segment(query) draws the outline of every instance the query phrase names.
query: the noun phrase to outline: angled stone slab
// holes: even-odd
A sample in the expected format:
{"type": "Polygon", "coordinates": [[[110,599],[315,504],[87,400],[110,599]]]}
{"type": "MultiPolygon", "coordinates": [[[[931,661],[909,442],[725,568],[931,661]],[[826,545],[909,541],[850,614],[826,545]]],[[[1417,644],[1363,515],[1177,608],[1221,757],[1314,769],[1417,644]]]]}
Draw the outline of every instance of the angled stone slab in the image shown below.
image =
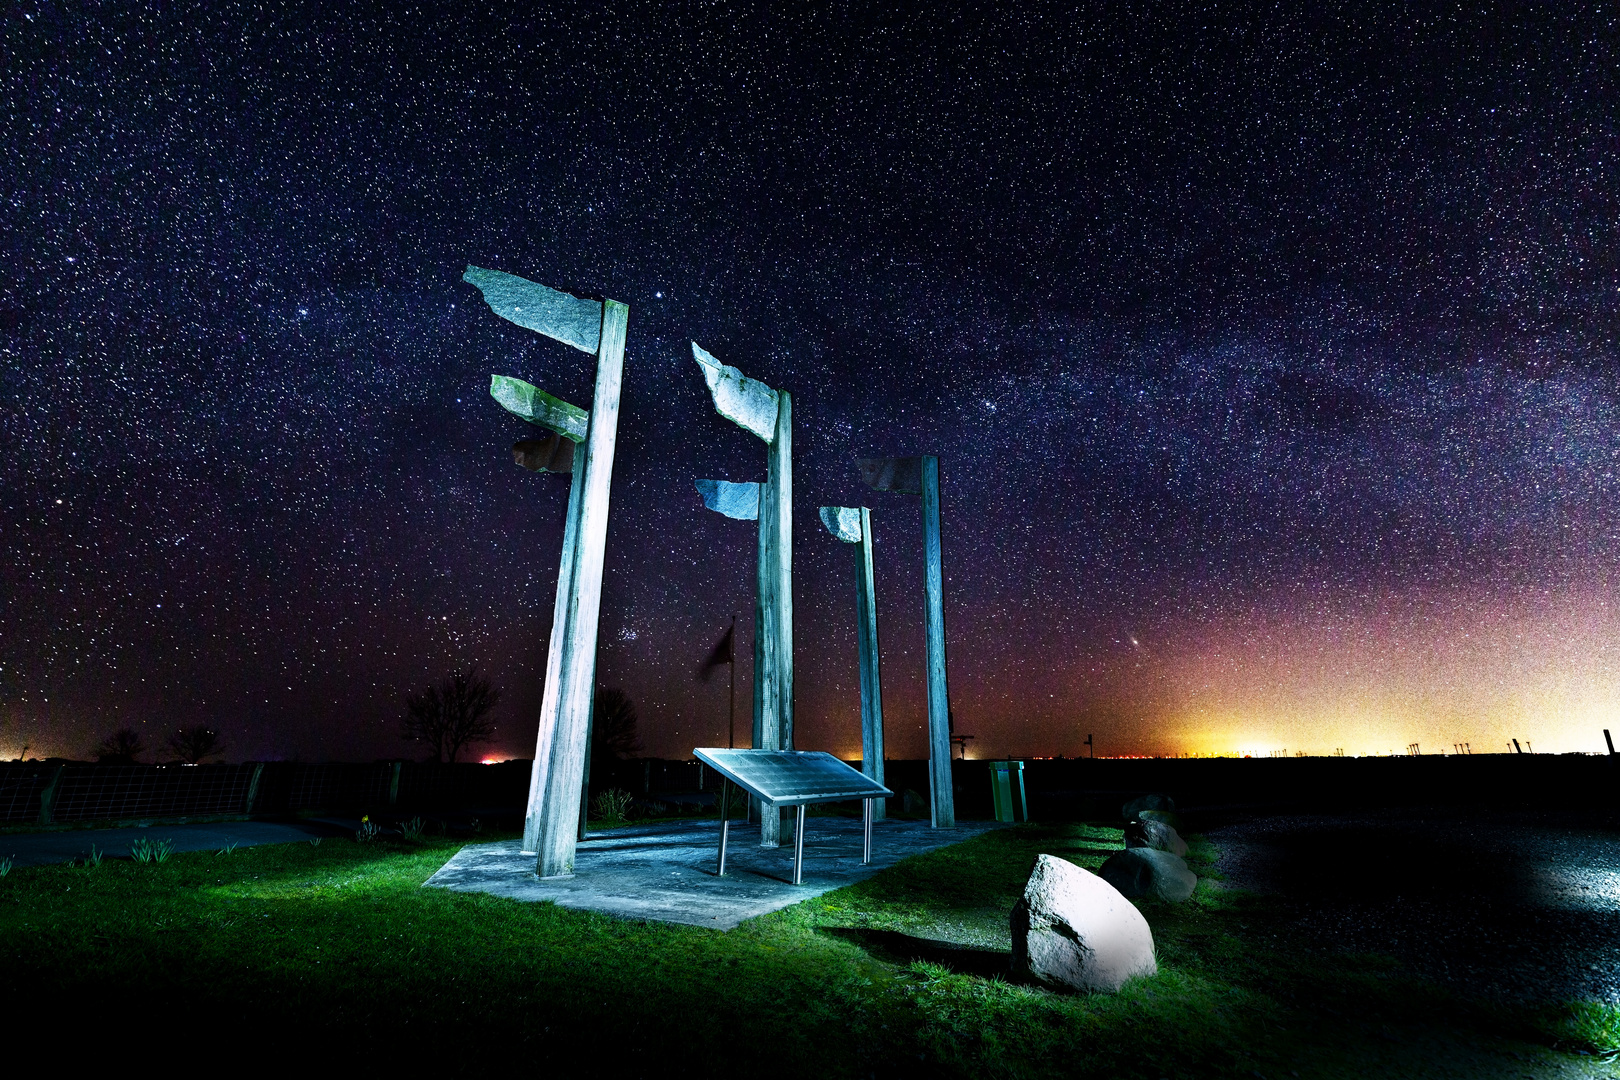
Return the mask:
{"type": "Polygon", "coordinates": [[[752,521],[758,519],[761,487],[760,483],[736,483],[722,480],[698,479],[694,483],[707,508],[732,519],[752,521]]]}
{"type": "Polygon", "coordinates": [[[491,375],[490,396],[509,412],[530,423],[558,433],[576,443],[584,442],[587,433],[589,418],[588,412],[548,393],[523,380],[503,375],[491,375]]]}
{"type": "Polygon", "coordinates": [[[834,537],[846,543],[859,543],[863,537],[861,508],[843,507],[820,507],[820,514],[823,524],[834,537]]]}
{"type": "Polygon", "coordinates": [[[919,456],[909,457],[869,458],[858,459],[857,463],[863,482],[875,490],[915,494],[923,493],[923,458],[919,456]]]}
{"type": "Polygon", "coordinates": [[[692,346],[694,358],[701,367],[717,412],[767,443],[773,442],[776,437],[779,394],[766,384],[745,376],[736,368],[724,364],[693,341],[692,346]]]}
{"type": "Polygon", "coordinates": [[[560,474],[571,474],[573,470],[576,444],[561,434],[553,432],[542,438],[516,441],[512,447],[514,462],[530,471],[560,474]]]}
{"type": "Polygon", "coordinates": [[[594,355],[600,344],[603,315],[603,302],[580,298],[514,275],[469,265],[462,280],[479,288],[492,311],[504,319],[594,355]]]}

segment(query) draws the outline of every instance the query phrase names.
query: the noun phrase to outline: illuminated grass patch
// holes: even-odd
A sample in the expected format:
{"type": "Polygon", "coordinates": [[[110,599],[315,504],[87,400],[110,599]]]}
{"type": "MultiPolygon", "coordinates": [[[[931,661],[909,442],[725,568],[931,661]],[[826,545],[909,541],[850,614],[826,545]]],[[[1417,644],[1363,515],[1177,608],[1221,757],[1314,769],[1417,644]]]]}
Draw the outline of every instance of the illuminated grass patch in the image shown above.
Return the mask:
{"type": "MultiPolygon", "coordinates": [[[[0,1008],[30,1039],[73,1040],[92,1021],[100,1043],[115,1047],[152,1030],[185,1030],[187,1048],[292,1067],[310,1060],[457,1072],[580,1064],[594,1076],[766,1073],[773,1076],[1145,1077],[1423,1075],[1522,1076],[1529,1060],[1572,1062],[1526,1019],[1452,997],[1405,976],[1386,958],[1337,956],[1279,937],[1264,901],[1205,882],[1187,905],[1143,905],[1157,942],[1161,972],[1112,996],[1057,995],[1007,978],[1008,914],[1038,853],[1052,852],[1093,868],[1121,843],[1117,828],[1025,825],[910,859],[876,877],[724,932],[637,922],[420,886],[458,847],[446,841],[296,844],[174,856],[166,862],[16,870],[0,881],[0,1008]]],[[[1213,851],[1194,837],[1193,865],[1207,876],[1213,851]]]]}

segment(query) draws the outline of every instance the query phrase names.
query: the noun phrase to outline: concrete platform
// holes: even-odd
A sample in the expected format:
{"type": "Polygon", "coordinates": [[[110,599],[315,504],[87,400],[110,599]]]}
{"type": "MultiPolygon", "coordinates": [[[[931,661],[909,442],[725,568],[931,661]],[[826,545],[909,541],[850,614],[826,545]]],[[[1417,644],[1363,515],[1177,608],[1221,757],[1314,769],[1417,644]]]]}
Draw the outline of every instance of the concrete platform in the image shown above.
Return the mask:
{"type": "Polygon", "coordinates": [[[872,863],[861,864],[861,822],[853,818],[810,818],[807,822],[802,886],[791,885],[793,854],[791,841],[778,848],[760,848],[758,827],[732,822],[725,878],[715,876],[719,821],[656,823],[591,833],[578,847],[574,877],[539,879],[534,872],[534,857],[521,855],[519,840],[466,846],[427,881],[425,886],[539,901],[626,918],[659,921],[728,930],[753,917],[774,911],[869,877],[909,856],[957,843],[1000,826],[993,822],[960,823],[953,830],[934,830],[925,822],[887,820],[874,825],[872,863]]]}

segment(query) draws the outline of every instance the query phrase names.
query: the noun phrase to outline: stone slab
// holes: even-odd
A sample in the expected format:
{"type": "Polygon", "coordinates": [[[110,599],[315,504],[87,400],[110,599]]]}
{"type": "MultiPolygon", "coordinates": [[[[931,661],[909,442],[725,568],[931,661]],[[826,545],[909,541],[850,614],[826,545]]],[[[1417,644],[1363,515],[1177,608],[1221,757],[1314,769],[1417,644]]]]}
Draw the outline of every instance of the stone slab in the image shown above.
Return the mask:
{"type": "Polygon", "coordinates": [[[732,821],[725,877],[715,874],[720,825],[717,820],[659,823],[592,832],[578,846],[573,877],[539,879],[535,874],[535,856],[522,854],[520,841],[469,845],[452,857],[425,885],[532,901],[550,901],[567,908],[633,919],[658,921],[728,930],[748,919],[780,909],[867,878],[906,857],[947,846],[999,827],[993,822],[958,823],[955,829],[935,830],[926,822],[886,820],[874,824],[872,863],[861,864],[861,821],[853,819],[811,817],[806,822],[803,885],[791,885],[793,852],[787,821],[781,847],[760,848],[758,826],[732,821]]]}

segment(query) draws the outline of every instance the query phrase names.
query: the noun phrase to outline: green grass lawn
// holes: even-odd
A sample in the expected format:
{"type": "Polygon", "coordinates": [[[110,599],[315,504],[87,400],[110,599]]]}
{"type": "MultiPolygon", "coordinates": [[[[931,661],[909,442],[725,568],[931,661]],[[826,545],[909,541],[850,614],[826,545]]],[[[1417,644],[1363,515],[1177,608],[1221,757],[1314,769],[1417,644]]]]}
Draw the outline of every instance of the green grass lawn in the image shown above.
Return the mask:
{"type": "MultiPolygon", "coordinates": [[[[1114,996],[1059,995],[994,976],[1009,946],[1007,917],[1038,852],[1056,854],[1093,869],[1122,842],[1117,828],[1027,825],[907,860],[871,879],[723,933],[611,918],[420,886],[459,846],[449,841],[363,844],[344,839],[173,857],[160,866],[120,862],[14,871],[0,880],[0,1012],[15,1044],[47,1040],[76,1059],[102,1051],[132,1061],[164,1056],[227,1063],[232,1071],[292,1068],[482,1072],[508,1064],[527,1070],[583,1064],[592,1075],[949,1076],[1248,1077],[1609,1075],[1620,1070],[1569,1052],[1613,1037],[1613,1010],[1528,1014],[1459,999],[1403,974],[1385,957],[1345,957],[1279,935],[1267,901],[1205,882],[1187,905],[1142,905],[1156,940],[1161,973],[1114,996]]],[[[1195,839],[1192,866],[1207,876],[1213,851],[1195,839]]]]}

